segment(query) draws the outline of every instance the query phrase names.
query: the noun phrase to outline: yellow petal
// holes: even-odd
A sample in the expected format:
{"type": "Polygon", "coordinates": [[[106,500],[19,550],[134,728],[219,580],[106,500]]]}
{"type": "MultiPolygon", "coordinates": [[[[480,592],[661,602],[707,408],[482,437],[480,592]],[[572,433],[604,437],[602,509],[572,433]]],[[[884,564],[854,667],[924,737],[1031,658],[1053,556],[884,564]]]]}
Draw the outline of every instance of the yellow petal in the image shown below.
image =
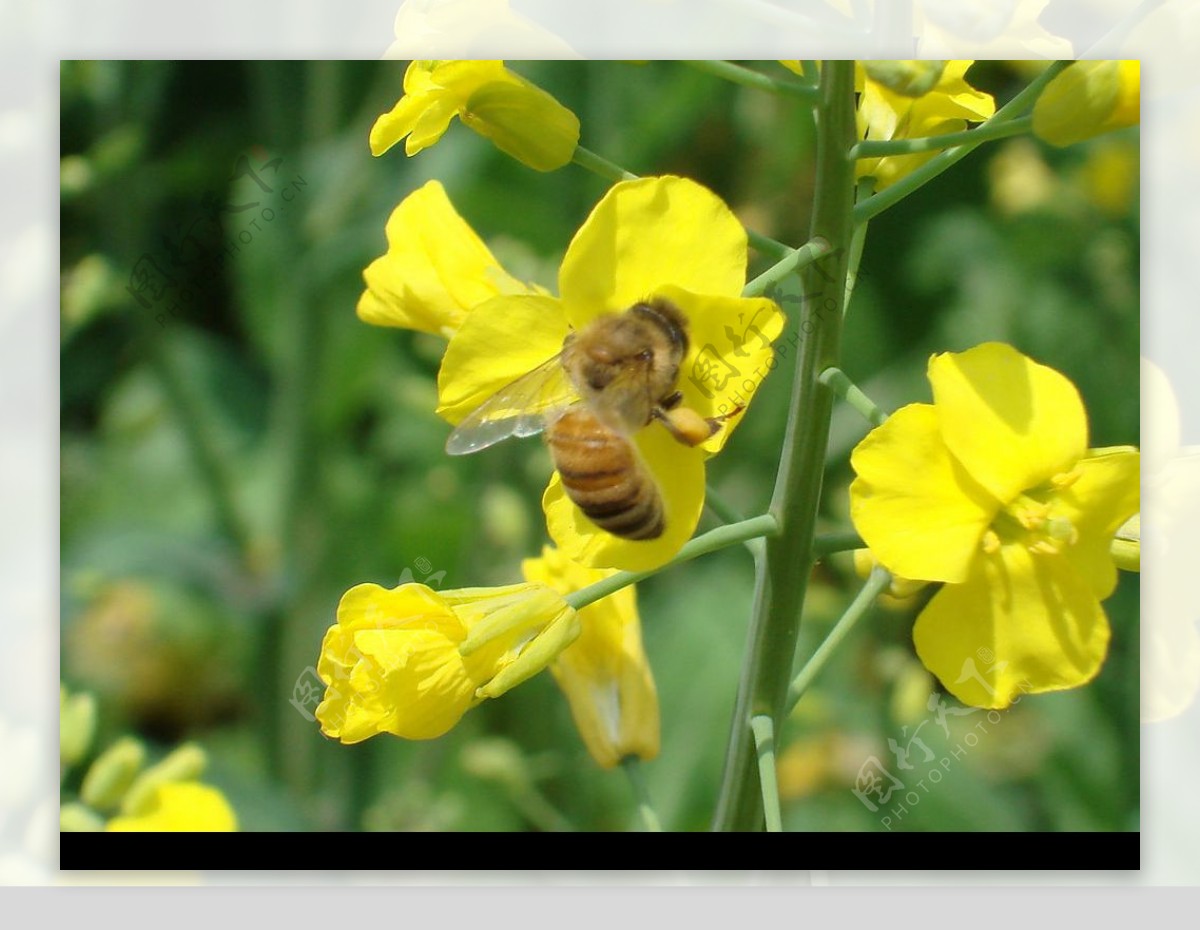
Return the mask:
{"type": "Polygon", "coordinates": [[[411,156],[436,143],[447,130],[452,119],[460,110],[453,99],[439,98],[430,100],[414,123],[405,143],[406,155],[411,156]]]}
{"type": "Polygon", "coordinates": [[[526,287],[507,275],[478,235],[456,212],[440,182],[433,179],[403,199],[390,216],[386,228],[388,247],[386,255],[373,261],[363,274],[368,288],[358,303],[358,317],[369,324],[409,328],[449,337],[458,329],[469,310],[493,296],[524,291],[526,287]]]}
{"type": "Polygon", "coordinates": [[[985,343],[961,353],[944,353],[931,357],[928,370],[943,440],[971,477],[1001,502],[1010,502],[1016,495],[1070,469],[1087,450],[1087,420],[1082,401],[1074,385],[1059,372],[1036,363],[1007,344],[985,343]]]}
{"type": "Polygon", "coordinates": [[[1140,66],[1138,61],[1076,61],[1050,81],[1034,105],[1033,114],[1033,130],[1038,136],[1056,146],[1066,146],[1107,131],[1137,124],[1140,118],[1140,66]]]}
{"type": "Polygon", "coordinates": [[[370,130],[369,143],[372,154],[377,157],[387,151],[410,133],[429,105],[429,99],[406,96],[401,98],[389,112],[378,117],[370,130]]]}
{"type": "Polygon", "coordinates": [[[745,282],[747,239],[744,228],[720,198],[692,180],[668,176],[626,181],[614,185],[593,210],[568,247],[559,275],[560,291],[570,324],[577,328],[604,312],[620,312],[672,285],[699,294],[738,297],[745,282]]]}
{"type": "Polygon", "coordinates": [[[999,507],[963,470],[949,453],[941,439],[937,414],[931,405],[915,404],[901,408],[864,438],[851,454],[851,464],[857,476],[850,486],[851,519],[876,559],[892,573],[912,580],[963,582],[984,532],[999,507]]]}
{"type": "Polygon", "coordinates": [[[469,312],[448,344],[438,376],[438,414],[452,423],[457,423],[497,392],[559,353],[568,330],[561,302],[554,298],[528,295],[496,297],[481,304],[469,312]]]}
{"type": "Polygon", "coordinates": [[[920,659],[963,704],[1002,709],[1024,694],[1061,690],[1083,685],[1097,675],[1106,654],[1110,633],[1107,618],[1090,585],[1061,557],[1034,556],[1022,545],[1004,545],[993,555],[977,558],[966,583],[945,586],[918,617],[912,635],[920,659]]]}
{"type": "Polygon", "coordinates": [[[937,107],[941,116],[961,118],[971,122],[978,122],[989,118],[995,114],[995,101],[991,95],[971,87],[965,79],[966,71],[974,64],[974,60],[949,60],[935,89],[927,98],[937,98],[937,107]]]}
{"type": "Polygon", "coordinates": [[[549,535],[568,558],[591,567],[628,569],[638,571],[656,568],[670,560],[693,534],[703,509],[705,480],[704,454],[701,449],[682,446],[658,423],[653,423],[636,435],[636,446],[655,480],[662,499],[665,521],[664,533],[655,540],[629,541],[605,532],[592,523],[566,495],[556,471],[542,499],[549,535]]]}
{"type": "Polygon", "coordinates": [[[1116,584],[1117,576],[1111,552],[1111,544],[1116,531],[1140,507],[1140,455],[1134,447],[1125,447],[1092,451],[1075,466],[1072,483],[1055,494],[1050,517],[1066,520],[1078,535],[1076,543],[1064,549],[1064,554],[1074,565],[1080,576],[1089,582],[1095,595],[1101,599],[1108,598],[1116,584]]]}
{"type": "MultiPolygon", "coordinates": [[[[372,662],[360,664],[359,668],[370,675],[373,681],[363,682],[351,678],[357,695],[370,697],[360,702],[362,707],[378,712],[373,722],[374,732],[385,731],[407,739],[432,739],[449,731],[472,705],[478,682],[470,677],[454,644],[439,632],[420,630],[364,630],[355,635],[355,646],[372,662]]],[[[344,743],[355,742],[374,733],[343,732],[339,735],[344,743]]]]}
{"type": "Polygon", "coordinates": [[[759,385],[776,363],[771,345],[782,333],[786,320],[785,314],[770,299],[699,295],[674,287],[664,287],[657,292],[676,305],[688,319],[688,351],[681,365],[677,388],[683,395],[683,404],[706,417],[724,417],[741,407],[742,411],[724,420],[721,429],[700,447],[711,453],[719,452],[743,415],[759,385]]]}
{"type": "Polygon", "coordinates": [[[462,113],[463,123],[488,138],[501,150],[535,170],[550,171],[563,166],[571,161],[578,142],[580,125],[576,115],[543,90],[519,77],[515,81],[495,82],[482,86],[470,96],[462,113]]]}

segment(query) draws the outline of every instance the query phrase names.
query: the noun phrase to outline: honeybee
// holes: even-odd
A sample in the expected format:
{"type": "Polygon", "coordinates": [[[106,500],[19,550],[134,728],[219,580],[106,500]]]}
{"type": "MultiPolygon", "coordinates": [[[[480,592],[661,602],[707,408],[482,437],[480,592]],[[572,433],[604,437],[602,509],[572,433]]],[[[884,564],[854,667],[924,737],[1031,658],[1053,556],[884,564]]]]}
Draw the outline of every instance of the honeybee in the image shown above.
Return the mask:
{"type": "Polygon", "coordinates": [[[664,533],[665,517],[660,491],[632,441],[633,435],[657,419],[678,442],[694,447],[714,435],[730,415],[708,418],[682,405],[683,395],[676,389],[680,368],[689,347],[684,313],[666,299],[656,298],[636,303],[624,312],[604,314],[567,336],[560,353],[496,393],[466,417],[449,436],[445,451],[453,455],[475,452],[511,436],[530,436],[545,430],[545,438],[567,495],[593,523],[611,534],[629,540],[652,540],[664,533]]]}

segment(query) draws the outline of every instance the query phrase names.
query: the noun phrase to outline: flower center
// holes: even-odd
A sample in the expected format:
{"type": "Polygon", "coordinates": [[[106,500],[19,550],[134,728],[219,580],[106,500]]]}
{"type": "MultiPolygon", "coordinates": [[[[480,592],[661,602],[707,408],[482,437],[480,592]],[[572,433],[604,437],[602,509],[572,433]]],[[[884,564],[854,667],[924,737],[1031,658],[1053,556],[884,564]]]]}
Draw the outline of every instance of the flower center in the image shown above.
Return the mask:
{"type": "Polygon", "coordinates": [[[1074,484],[1080,476],[1076,470],[1057,475],[1042,485],[1021,494],[998,512],[991,525],[985,532],[982,541],[983,550],[989,554],[996,552],[1002,545],[1013,544],[1021,545],[1035,555],[1057,555],[1078,541],[1078,531],[1067,517],[1053,513],[1058,493],[1074,484]]]}

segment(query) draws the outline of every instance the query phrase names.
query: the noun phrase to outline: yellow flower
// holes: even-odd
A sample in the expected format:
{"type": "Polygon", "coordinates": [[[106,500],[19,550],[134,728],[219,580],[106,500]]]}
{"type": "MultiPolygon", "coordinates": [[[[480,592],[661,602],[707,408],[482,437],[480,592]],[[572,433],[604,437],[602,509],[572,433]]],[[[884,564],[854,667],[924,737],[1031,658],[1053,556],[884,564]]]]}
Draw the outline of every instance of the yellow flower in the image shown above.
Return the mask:
{"type": "Polygon", "coordinates": [[[667,528],[658,539],[634,542],[613,536],[594,525],[566,495],[556,472],[543,498],[550,536],[568,558],[590,566],[645,570],[665,564],[693,534],[704,503],[705,457],[721,449],[755,391],[774,360],[770,345],[782,332],[784,314],[769,298],[740,298],[747,262],[747,234],[730,210],[715,194],[691,180],[677,177],[655,177],[617,183],[600,201],[571,242],[559,272],[559,296],[507,296],[491,299],[472,310],[448,345],[439,376],[439,414],[455,424],[499,390],[561,352],[565,336],[604,313],[623,312],[639,301],[665,297],[687,317],[689,341],[678,384],[684,403],[704,417],[731,415],[712,438],[694,449],[678,442],[659,424],[651,424],[633,437],[639,454],[656,481],[662,496],[667,528]]]}
{"type": "Polygon", "coordinates": [[[404,138],[406,154],[412,156],[437,142],[445,132],[454,116],[459,116],[466,125],[492,141],[498,148],[535,170],[549,171],[570,163],[579,138],[579,120],[549,94],[507,69],[501,61],[450,60],[446,61],[413,60],[404,76],[404,95],[392,110],[377,119],[370,133],[371,151],[378,157],[404,138]]]}
{"type": "MultiPolygon", "coordinates": [[[[550,669],[568,700],[574,721],[592,758],[604,768],[612,768],[629,755],[648,760],[657,756],[660,744],[660,721],[658,701],[652,673],[642,645],[634,586],[629,586],[579,610],[581,632],[578,639],[560,654],[550,669]]],[[[569,560],[557,550],[546,545],[540,558],[525,559],[521,567],[527,581],[543,583],[564,594],[576,591],[615,573],[611,570],[590,569],[569,560]]]]}
{"type": "Polygon", "coordinates": [[[317,670],[328,689],[316,712],[323,733],[349,745],[385,731],[409,739],[434,739],[451,729],[469,709],[487,698],[496,697],[545,668],[580,632],[575,612],[557,593],[542,585],[521,584],[504,587],[459,589],[437,592],[422,584],[408,583],[389,590],[374,584],[359,584],[345,593],[338,607],[336,623],[325,634],[317,670]]]}
{"type": "Polygon", "coordinates": [[[116,832],[161,832],[172,831],[195,832],[226,832],[238,830],[236,815],[221,792],[214,787],[196,782],[169,782],[157,786],[142,810],[135,814],[115,817],[107,823],[106,830],[116,832]]]}
{"type": "MultiPolygon", "coordinates": [[[[952,60],[944,62],[865,61],[858,75],[858,88],[861,92],[856,115],[860,138],[872,140],[917,139],[965,130],[968,122],[979,122],[994,115],[995,105],[992,95],[976,90],[967,83],[965,75],[974,60],[952,60]],[[944,67],[926,94],[915,93],[929,84],[935,70],[928,66],[944,63],[944,67]]],[[[875,177],[875,189],[882,189],[902,178],[936,155],[936,150],[922,153],[857,160],[856,177],[875,177]]]]}
{"type": "Polygon", "coordinates": [[[1033,131],[1042,139],[1056,146],[1066,146],[1112,130],[1135,125],[1140,121],[1140,64],[1138,60],[1076,61],[1049,82],[1033,107],[1033,131]]]}
{"type": "Polygon", "coordinates": [[[1096,675],[1106,654],[1110,629],[1100,601],[1112,594],[1117,578],[1109,546],[1116,531],[1138,508],[1139,452],[1131,446],[1088,450],[1086,413],[1075,387],[1060,373],[1033,362],[1008,345],[988,343],[963,352],[933,355],[928,372],[935,403],[907,405],[870,433],[852,453],[851,515],[857,529],[882,566],[904,578],[946,582],[915,622],[914,641],[920,660],[964,704],[1005,708],[1019,692],[1054,691],[1082,685],[1096,675]]]}
{"type": "Polygon", "coordinates": [[[372,262],[364,271],[366,287],[357,305],[358,317],[369,324],[407,328],[449,337],[458,329],[468,310],[488,299],[501,294],[538,293],[507,274],[472,228],[458,215],[440,183],[433,179],[409,195],[393,211],[386,225],[388,252],[372,262]]]}

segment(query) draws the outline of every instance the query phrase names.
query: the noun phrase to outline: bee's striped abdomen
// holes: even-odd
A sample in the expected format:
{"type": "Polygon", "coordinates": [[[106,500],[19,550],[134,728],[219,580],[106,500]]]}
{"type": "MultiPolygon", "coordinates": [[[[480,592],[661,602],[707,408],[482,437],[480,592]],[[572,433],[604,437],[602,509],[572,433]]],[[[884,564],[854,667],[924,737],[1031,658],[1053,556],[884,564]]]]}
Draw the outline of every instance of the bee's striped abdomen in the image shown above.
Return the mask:
{"type": "Polygon", "coordinates": [[[579,407],[564,414],[547,432],[547,440],[567,494],[592,522],[613,535],[632,540],[648,540],[662,535],[664,524],[661,498],[653,481],[641,465],[630,442],[621,435],[607,427],[585,408],[579,407]]]}

